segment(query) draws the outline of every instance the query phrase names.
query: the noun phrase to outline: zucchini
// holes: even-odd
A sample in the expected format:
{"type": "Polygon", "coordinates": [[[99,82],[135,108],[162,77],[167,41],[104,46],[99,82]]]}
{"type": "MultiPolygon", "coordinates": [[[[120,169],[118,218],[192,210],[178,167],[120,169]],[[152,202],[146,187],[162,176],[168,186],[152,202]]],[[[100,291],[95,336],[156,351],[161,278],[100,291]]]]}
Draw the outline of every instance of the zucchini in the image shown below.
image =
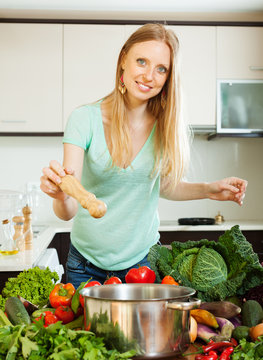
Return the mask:
{"type": "Polygon", "coordinates": [[[8,318],[13,325],[28,324],[32,323],[31,322],[30,317],[25,308],[22,302],[16,297],[9,297],[6,301],[5,306],[5,310],[7,314],[8,318]]]}
{"type": "Polygon", "coordinates": [[[243,304],[242,309],[242,325],[246,326],[251,327],[255,326],[260,323],[263,317],[263,311],[261,306],[257,301],[253,300],[248,300],[243,304]]]}
{"type": "Polygon", "coordinates": [[[31,315],[32,318],[36,318],[39,317],[47,311],[49,311],[53,313],[54,314],[56,310],[55,308],[40,308],[42,309],[35,310],[31,315]]]}

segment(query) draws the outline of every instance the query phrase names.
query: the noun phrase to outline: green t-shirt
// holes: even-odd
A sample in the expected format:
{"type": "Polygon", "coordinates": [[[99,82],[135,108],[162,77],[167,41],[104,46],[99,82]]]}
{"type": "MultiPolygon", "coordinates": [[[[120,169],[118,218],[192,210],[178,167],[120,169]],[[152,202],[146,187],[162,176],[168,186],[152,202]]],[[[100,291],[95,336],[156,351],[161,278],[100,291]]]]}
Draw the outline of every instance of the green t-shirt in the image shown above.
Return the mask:
{"type": "Polygon", "coordinates": [[[63,142],[73,144],[83,148],[85,152],[82,177],[81,182],[85,189],[95,194],[97,198],[107,203],[107,212],[102,218],[96,219],[90,216],[89,212],[79,205],[78,211],[74,219],[71,235],[71,242],[82,255],[96,266],[106,270],[121,270],[129,267],[140,261],[148,252],[150,247],[158,241],[160,236],[158,230],[159,224],[158,205],[160,186],[160,178],[159,174],[152,175],[154,163],[154,136],[155,126],[144,145],[130,166],[124,169],[109,166],[111,158],[105,139],[100,103],[79,107],[73,111],[69,119],[65,130],[63,142]]]}

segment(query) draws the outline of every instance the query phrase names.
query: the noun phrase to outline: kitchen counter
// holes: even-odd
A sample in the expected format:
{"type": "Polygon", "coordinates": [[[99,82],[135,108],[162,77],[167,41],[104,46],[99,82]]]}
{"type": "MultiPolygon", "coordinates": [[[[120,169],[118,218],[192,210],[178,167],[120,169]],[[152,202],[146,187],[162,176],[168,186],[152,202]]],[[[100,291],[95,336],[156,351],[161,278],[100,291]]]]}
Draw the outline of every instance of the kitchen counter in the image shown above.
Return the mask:
{"type": "MultiPolygon", "coordinates": [[[[13,271],[21,271],[28,269],[37,265],[37,263],[57,233],[69,233],[71,230],[72,222],[57,221],[53,223],[37,225],[33,226],[34,236],[33,245],[33,249],[20,252],[14,255],[0,255],[0,272],[13,271]]],[[[177,221],[162,221],[160,225],[159,231],[224,231],[228,230],[233,226],[238,224],[241,230],[250,230],[263,231],[263,221],[239,221],[235,220],[233,221],[227,221],[219,225],[204,225],[190,226],[178,225],[177,221]]]]}

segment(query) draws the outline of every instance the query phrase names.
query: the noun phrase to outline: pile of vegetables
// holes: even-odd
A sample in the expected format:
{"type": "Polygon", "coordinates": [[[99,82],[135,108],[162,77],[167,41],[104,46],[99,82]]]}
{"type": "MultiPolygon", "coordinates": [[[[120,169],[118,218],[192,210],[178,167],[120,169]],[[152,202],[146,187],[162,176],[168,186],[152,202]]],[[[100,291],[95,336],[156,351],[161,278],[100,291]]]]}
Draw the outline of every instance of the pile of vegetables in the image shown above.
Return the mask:
{"type": "Polygon", "coordinates": [[[223,301],[202,303],[199,309],[190,310],[190,338],[192,343],[197,340],[206,344],[198,347],[196,353],[195,360],[219,360],[223,359],[236,360],[259,360],[263,359],[263,310],[260,304],[254,300],[247,300],[240,307],[228,301],[223,301]]]}
{"type": "MultiPolygon", "coordinates": [[[[84,320],[84,300],[79,291],[85,287],[100,286],[101,282],[89,280],[80,284],[76,290],[72,284],[55,283],[58,279],[57,273],[36,268],[21,272],[16,278],[11,278],[6,282],[1,299],[0,318],[0,358],[11,360],[16,359],[40,360],[44,358],[57,360],[78,359],[108,359],[112,360],[123,359],[129,359],[137,354],[136,344],[132,341],[128,344],[118,324],[111,323],[106,314],[99,314],[98,319],[92,319],[88,325],[84,320]],[[20,300],[20,296],[36,305],[37,309],[32,312],[27,305],[20,300]],[[99,331],[91,332],[91,330],[99,330],[104,334],[106,329],[106,335],[99,336],[99,331]],[[117,338],[118,346],[115,346],[114,338],[117,338]]],[[[155,272],[146,266],[130,269],[125,278],[127,283],[153,283],[155,279],[155,272]]],[[[113,276],[105,280],[104,284],[120,284],[123,282],[118,278],[113,276]]]]}
{"type": "Polygon", "coordinates": [[[5,310],[5,303],[8,297],[15,296],[21,296],[36,305],[42,306],[48,303],[49,295],[55,284],[59,279],[57,272],[52,272],[48,267],[45,269],[40,269],[39,267],[35,267],[23,271],[19,273],[17,277],[11,278],[8,279],[2,291],[2,295],[0,295],[0,309],[5,310]]]}
{"type": "Polygon", "coordinates": [[[156,277],[156,281],[160,283],[164,276],[172,276],[181,285],[190,287],[196,290],[198,298],[204,301],[211,301],[224,300],[231,296],[243,296],[250,289],[263,284],[263,268],[259,261],[258,255],[254,252],[252,247],[240,230],[239,226],[236,225],[219,237],[218,242],[205,239],[198,241],[188,241],[184,243],[176,241],[172,242],[171,249],[158,245],[154,245],[150,250],[148,258],[150,262],[151,268],[155,271],[156,277]]]}

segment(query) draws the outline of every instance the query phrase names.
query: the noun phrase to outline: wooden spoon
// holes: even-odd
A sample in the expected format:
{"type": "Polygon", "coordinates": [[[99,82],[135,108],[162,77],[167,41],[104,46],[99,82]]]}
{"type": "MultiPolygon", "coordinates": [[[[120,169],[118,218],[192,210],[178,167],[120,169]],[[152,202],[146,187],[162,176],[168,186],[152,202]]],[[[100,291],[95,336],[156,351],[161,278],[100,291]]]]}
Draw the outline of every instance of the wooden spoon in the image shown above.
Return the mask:
{"type": "Polygon", "coordinates": [[[107,210],[106,204],[102,201],[96,198],[94,194],[87,191],[75,177],[71,175],[67,175],[61,178],[61,182],[59,185],[62,191],[68,195],[76,199],[80,203],[82,207],[88,210],[91,216],[95,218],[99,218],[104,216],[107,210]]]}

